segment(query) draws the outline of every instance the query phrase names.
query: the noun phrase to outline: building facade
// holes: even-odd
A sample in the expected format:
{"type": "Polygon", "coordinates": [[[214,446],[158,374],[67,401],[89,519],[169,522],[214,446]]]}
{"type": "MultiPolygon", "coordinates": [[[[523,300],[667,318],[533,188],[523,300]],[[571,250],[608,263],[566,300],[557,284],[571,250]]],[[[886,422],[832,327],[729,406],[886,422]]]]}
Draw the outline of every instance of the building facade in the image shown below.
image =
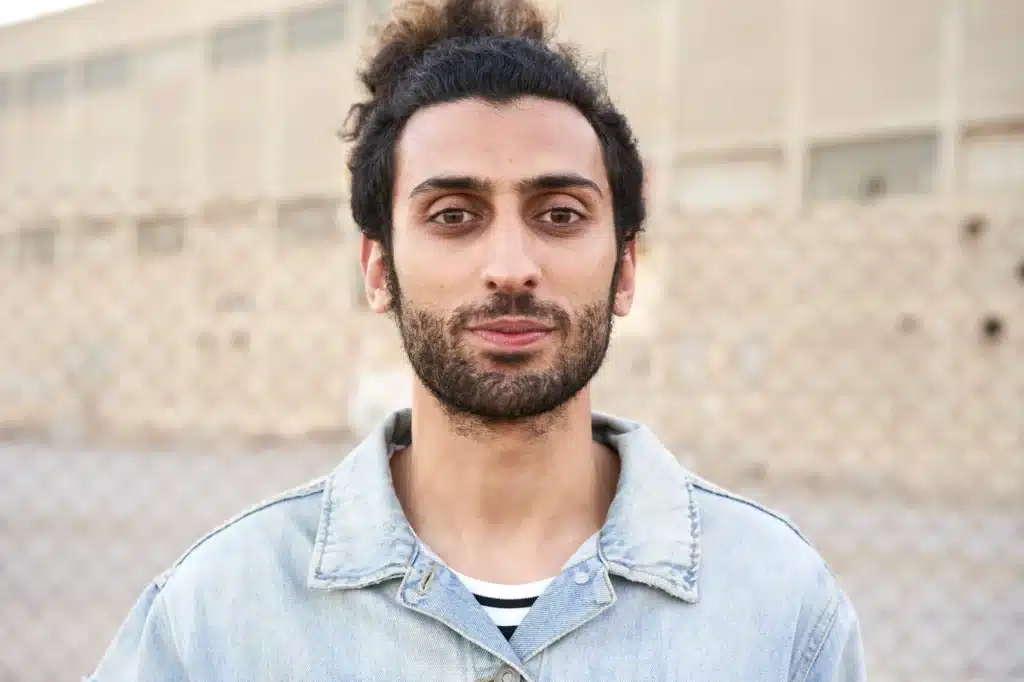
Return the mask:
{"type": "MultiPolygon", "coordinates": [[[[613,0],[548,0],[541,4],[557,16],[561,33],[601,61],[615,96],[635,126],[652,165],[657,168],[663,203],[688,207],[759,205],[795,209],[807,201],[889,194],[1014,193],[1024,187],[1021,165],[1024,109],[1024,11],[1019,0],[767,0],[755,3],[696,0],[645,0],[627,5],[613,0]]],[[[210,197],[281,197],[337,193],[343,166],[333,136],[358,93],[354,70],[369,28],[391,5],[383,0],[103,0],[92,5],[0,29],[0,176],[7,191],[50,206],[51,197],[99,201],[109,193],[192,204],[210,197]]]]}

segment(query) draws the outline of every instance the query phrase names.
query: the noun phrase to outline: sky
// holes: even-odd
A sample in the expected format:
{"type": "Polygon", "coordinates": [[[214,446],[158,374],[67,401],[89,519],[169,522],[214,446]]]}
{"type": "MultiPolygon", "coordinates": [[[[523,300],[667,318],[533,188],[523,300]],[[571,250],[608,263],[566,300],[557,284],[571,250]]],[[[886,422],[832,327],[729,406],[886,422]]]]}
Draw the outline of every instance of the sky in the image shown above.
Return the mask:
{"type": "Polygon", "coordinates": [[[72,7],[88,4],[95,0],[0,0],[0,25],[12,23],[26,20],[72,7]]]}

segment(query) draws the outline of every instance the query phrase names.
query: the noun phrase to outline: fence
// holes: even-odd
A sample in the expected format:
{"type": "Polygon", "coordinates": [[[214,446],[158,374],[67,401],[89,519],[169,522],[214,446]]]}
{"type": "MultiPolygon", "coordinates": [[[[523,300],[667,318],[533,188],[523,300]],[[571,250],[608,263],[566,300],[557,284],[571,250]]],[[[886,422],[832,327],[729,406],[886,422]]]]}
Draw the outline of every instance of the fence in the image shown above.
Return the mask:
{"type": "MultiPolygon", "coordinates": [[[[699,473],[787,512],[829,560],[861,614],[872,680],[1024,680],[1024,310],[1024,207],[888,201],[871,205],[833,205],[784,219],[768,213],[714,213],[660,218],[644,241],[637,312],[620,325],[594,392],[597,407],[647,422],[699,473]]],[[[98,203],[41,214],[25,203],[0,208],[0,622],[0,682],[72,679],[90,672],[144,584],[202,532],[264,496],[326,472],[383,411],[405,401],[408,375],[394,331],[360,304],[353,229],[341,215],[342,196],[225,202],[203,206],[98,203]]]]}

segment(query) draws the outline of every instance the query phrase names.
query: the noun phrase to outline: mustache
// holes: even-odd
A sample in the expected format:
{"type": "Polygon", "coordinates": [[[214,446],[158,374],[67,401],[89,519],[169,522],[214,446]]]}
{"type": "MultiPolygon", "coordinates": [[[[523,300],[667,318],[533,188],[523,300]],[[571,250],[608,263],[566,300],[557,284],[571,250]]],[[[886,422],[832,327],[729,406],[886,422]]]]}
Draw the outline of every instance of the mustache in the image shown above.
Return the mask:
{"type": "Polygon", "coordinates": [[[456,309],[449,320],[449,331],[455,334],[471,325],[506,316],[518,316],[531,318],[552,326],[560,330],[567,330],[571,324],[571,318],[568,312],[554,304],[541,301],[528,291],[516,294],[496,293],[483,305],[464,305],[456,309]]]}

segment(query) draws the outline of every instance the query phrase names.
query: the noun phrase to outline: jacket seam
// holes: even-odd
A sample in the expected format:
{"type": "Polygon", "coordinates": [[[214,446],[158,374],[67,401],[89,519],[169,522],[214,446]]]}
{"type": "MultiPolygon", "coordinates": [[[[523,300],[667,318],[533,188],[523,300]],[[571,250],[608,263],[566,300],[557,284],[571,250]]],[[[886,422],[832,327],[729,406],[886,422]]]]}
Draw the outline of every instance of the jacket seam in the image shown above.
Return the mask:
{"type": "Polygon", "coordinates": [[[323,493],[324,497],[322,502],[320,519],[314,543],[314,553],[313,557],[315,564],[311,566],[310,574],[313,578],[321,580],[331,578],[323,574],[324,552],[329,543],[331,530],[333,526],[334,494],[335,479],[333,477],[324,479],[323,486],[323,493]]]}
{"type": "Polygon", "coordinates": [[[700,568],[701,554],[701,515],[694,490],[695,484],[691,478],[686,484],[689,506],[691,544],[690,559],[690,564],[685,572],[684,581],[687,589],[697,594],[697,582],[700,568]]]}
{"type": "Polygon", "coordinates": [[[166,602],[163,598],[163,592],[158,588],[157,592],[154,599],[159,600],[159,607],[167,624],[168,631],[174,651],[176,657],[181,667],[181,670],[187,681],[192,679],[185,666],[184,658],[176,635],[174,631],[174,625],[166,606],[166,602]]]}
{"type": "Polygon", "coordinates": [[[829,603],[819,616],[812,630],[810,639],[790,682],[806,682],[807,677],[817,662],[838,620],[840,601],[837,596],[833,595],[829,603]]]}
{"type": "Polygon", "coordinates": [[[698,478],[694,477],[691,482],[695,488],[705,493],[724,499],[739,503],[761,512],[779,521],[784,524],[801,539],[804,543],[813,548],[813,544],[809,540],[799,529],[794,522],[782,514],[754,501],[720,488],[698,478]]]}
{"type": "Polygon", "coordinates": [[[246,518],[258,512],[281,503],[303,498],[323,492],[326,476],[303,485],[285,491],[260,502],[243,511],[211,530],[194,543],[166,570],[157,577],[154,582],[160,591],[175,571],[188,557],[209,540],[246,518]]]}

